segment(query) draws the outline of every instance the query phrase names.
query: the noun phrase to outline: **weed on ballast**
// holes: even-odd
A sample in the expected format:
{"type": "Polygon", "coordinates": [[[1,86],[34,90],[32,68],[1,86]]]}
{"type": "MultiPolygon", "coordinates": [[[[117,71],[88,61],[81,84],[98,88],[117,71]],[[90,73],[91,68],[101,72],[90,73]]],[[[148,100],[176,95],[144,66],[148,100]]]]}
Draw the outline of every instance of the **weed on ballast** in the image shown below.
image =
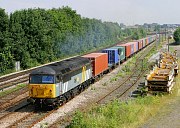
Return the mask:
{"type": "Polygon", "coordinates": [[[114,77],[110,79],[110,82],[117,81],[118,78],[116,77],[114,77]]]}
{"type": "Polygon", "coordinates": [[[91,90],[95,90],[97,89],[93,86],[91,86],[91,90]]]}
{"type": "Polygon", "coordinates": [[[107,83],[106,82],[101,85],[106,86],[107,86],[107,83]]]}

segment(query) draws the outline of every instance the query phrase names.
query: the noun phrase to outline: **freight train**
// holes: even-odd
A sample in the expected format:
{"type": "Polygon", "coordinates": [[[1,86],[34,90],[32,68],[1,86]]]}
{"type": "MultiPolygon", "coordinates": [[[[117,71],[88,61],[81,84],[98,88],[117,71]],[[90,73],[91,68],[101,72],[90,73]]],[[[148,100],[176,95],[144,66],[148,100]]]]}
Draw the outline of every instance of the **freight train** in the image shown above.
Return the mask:
{"type": "Polygon", "coordinates": [[[92,53],[85,55],[65,60],[42,67],[35,70],[30,73],[29,78],[29,86],[28,84],[29,92],[29,97],[28,102],[34,103],[35,105],[42,106],[57,106],[61,105],[69,100],[81,92],[85,89],[98,78],[111,70],[116,67],[136,53],[141,50],[148,45],[156,40],[157,36],[153,35],[136,41],[130,42],[123,44],[118,44],[112,47],[104,49],[100,52],[92,53]]]}

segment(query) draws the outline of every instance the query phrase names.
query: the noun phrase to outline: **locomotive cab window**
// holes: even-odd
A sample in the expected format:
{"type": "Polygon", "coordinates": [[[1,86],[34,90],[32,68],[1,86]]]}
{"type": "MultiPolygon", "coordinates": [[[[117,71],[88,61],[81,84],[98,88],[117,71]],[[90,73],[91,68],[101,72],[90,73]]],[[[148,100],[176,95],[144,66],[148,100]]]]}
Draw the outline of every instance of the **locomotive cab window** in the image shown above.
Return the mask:
{"type": "Polygon", "coordinates": [[[31,77],[30,75],[30,79],[29,82],[35,84],[53,84],[54,82],[54,76],[52,75],[32,75],[31,77]]]}

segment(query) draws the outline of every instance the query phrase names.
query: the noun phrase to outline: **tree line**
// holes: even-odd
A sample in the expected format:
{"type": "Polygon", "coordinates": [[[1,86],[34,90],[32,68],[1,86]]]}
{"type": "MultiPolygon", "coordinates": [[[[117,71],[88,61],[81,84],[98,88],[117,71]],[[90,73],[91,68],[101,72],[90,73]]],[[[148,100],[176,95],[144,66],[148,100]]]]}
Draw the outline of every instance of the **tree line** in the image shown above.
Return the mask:
{"type": "Polygon", "coordinates": [[[125,37],[133,35],[134,40],[146,35],[144,29],[121,29],[118,23],[106,22],[102,22],[101,20],[85,18],[76,13],[76,11],[68,7],[63,7],[56,9],[49,9],[49,10],[37,8],[38,9],[28,9],[16,11],[8,15],[5,10],[0,8],[0,73],[4,72],[8,69],[13,69],[15,61],[20,61],[22,69],[26,69],[37,65],[42,64],[56,60],[60,58],[82,53],[85,53],[93,49],[97,49],[100,47],[109,45],[115,43],[119,40],[125,37]]]}

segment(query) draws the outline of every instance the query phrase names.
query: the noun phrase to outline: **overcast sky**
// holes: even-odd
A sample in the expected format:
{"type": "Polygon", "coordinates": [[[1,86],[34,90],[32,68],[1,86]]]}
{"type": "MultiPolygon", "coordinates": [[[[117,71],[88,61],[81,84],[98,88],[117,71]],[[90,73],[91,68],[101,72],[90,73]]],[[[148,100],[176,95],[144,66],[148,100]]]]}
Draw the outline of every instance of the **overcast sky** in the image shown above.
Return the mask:
{"type": "Polygon", "coordinates": [[[109,21],[121,23],[125,23],[126,25],[130,25],[148,23],[158,23],[163,24],[180,23],[180,0],[0,0],[0,8],[6,9],[4,10],[9,13],[18,10],[30,8],[44,8],[48,9],[53,8],[58,8],[64,6],[68,6],[77,11],[77,13],[84,17],[100,19],[103,21],[109,21]]]}

